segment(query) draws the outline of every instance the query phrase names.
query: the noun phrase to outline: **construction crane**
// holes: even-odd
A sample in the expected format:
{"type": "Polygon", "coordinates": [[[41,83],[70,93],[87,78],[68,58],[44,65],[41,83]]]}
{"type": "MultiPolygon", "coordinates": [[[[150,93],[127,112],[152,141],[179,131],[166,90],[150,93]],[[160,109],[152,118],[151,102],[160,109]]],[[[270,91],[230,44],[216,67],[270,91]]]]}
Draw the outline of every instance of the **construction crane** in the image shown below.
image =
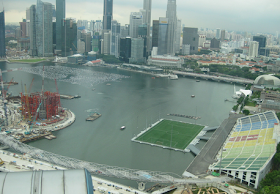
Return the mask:
{"type": "MultiPolygon", "coordinates": [[[[28,111],[27,109],[28,112],[28,116],[30,122],[31,120],[31,116],[29,104],[29,100],[26,87],[26,83],[25,86],[25,90],[26,100],[26,104],[28,111]]],[[[23,109],[22,111],[24,111],[23,109]]],[[[26,110],[25,109],[25,111],[26,111],[26,110]]]]}
{"type": "Polygon", "coordinates": [[[30,94],[31,90],[34,80],[34,77],[30,85],[28,90],[28,94],[30,94]]]}
{"type": "Polygon", "coordinates": [[[11,85],[13,81],[13,77],[11,80],[12,81],[10,81],[8,86],[6,90],[4,90],[4,95],[3,93],[4,97],[3,95],[4,99],[5,99],[9,88],[11,85]]]}
{"type": "Polygon", "coordinates": [[[38,114],[39,114],[39,112],[42,102],[41,102],[38,107],[35,115],[31,124],[28,131],[27,128],[25,134],[28,135],[31,133],[33,127],[35,122],[36,122],[38,114]]]}
{"type": "MultiPolygon", "coordinates": [[[[59,96],[58,86],[57,85],[57,80],[55,79],[56,90],[59,96]]],[[[61,107],[61,102],[59,100],[59,107],[61,107]]]]}

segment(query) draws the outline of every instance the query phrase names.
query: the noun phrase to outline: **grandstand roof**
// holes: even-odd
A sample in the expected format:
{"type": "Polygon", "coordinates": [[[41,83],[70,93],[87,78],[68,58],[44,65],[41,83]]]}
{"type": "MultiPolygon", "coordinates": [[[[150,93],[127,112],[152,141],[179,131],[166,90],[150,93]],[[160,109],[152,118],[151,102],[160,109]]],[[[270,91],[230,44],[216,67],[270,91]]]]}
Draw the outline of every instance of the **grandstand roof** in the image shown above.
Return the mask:
{"type": "Polygon", "coordinates": [[[221,164],[222,169],[230,170],[249,171],[258,171],[262,169],[266,164],[272,158],[276,151],[277,141],[273,139],[274,127],[275,123],[279,123],[278,119],[274,112],[270,111],[268,112],[262,113],[250,116],[239,118],[237,121],[237,123],[233,129],[230,136],[227,141],[224,145],[222,153],[222,162],[214,163],[209,169],[219,169],[221,164]]]}
{"type": "Polygon", "coordinates": [[[254,82],[255,85],[267,85],[276,86],[280,86],[280,79],[274,76],[270,75],[262,75],[258,77],[257,77],[255,81],[254,82]]]}

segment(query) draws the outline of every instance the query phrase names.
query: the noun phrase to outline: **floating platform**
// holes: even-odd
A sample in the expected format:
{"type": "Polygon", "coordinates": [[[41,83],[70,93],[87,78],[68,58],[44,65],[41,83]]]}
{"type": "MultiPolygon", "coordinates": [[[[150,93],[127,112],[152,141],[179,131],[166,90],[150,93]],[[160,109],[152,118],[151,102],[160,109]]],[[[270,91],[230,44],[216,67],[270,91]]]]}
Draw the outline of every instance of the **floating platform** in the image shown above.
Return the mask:
{"type": "Polygon", "coordinates": [[[94,113],[94,114],[87,118],[86,121],[94,121],[100,117],[102,116],[102,115],[98,113],[94,113]]]}
{"type": "Polygon", "coordinates": [[[74,99],[76,97],[69,95],[64,95],[60,94],[60,98],[63,99],[74,99]]]}
{"type": "Polygon", "coordinates": [[[46,132],[43,134],[32,134],[28,136],[26,136],[21,139],[20,138],[20,142],[24,143],[40,139],[44,138],[44,137],[52,135],[52,133],[50,132],[46,132]]]}

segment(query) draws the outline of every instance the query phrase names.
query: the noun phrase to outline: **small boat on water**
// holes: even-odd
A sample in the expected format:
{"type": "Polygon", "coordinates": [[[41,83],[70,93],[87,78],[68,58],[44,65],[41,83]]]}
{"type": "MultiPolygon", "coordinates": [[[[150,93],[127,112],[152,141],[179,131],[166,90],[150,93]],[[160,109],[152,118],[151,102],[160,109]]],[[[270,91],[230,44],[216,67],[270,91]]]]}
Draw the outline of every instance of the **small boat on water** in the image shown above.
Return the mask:
{"type": "Polygon", "coordinates": [[[196,95],[191,95],[192,98],[196,97],[194,96],[196,95]]]}
{"type": "Polygon", "coordinates": [[[196,80],[196,82],[200,82],[200,80],[196,80]]]}
{"type": "Polygon", "coordinates": [[[75,95],[74,98],[81,98],[81,96],[79,95],[75,95]]]}
{"type": "Polygon", "coordinates": [[[123,126],[119,129],[123,130],[127,127],[123,126]]]}
{"type": "Polygon", "coordinates": [[[96,89],[94,88],[91,90],[94,91],[96,89]]]}

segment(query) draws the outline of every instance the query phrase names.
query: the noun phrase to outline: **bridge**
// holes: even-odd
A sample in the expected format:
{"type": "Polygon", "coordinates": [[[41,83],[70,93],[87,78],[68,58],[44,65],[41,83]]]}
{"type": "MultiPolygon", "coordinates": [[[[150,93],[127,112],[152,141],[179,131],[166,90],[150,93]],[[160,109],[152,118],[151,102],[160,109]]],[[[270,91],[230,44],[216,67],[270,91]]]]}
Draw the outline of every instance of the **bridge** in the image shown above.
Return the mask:
{"type": "Polygon", "coordinates": [[[253,84],[254,82],[254,80],[253,80],[242,78],[225,77],[209,75],[203,74],[193,73],[178,71],[173,71],[174,74],[179,75],[191,77],[195,78],[199,78],[207,80],[211,80],[221,82],[233,83],[242,84],[253,84]]]}
{"type": "Polygon", "coordinates": [[[131,169],[100,164],[80,160],[56,154],[39,149],[20,142],[12,137],[5,134],[0,134],[0,143],[4,145],[4,146],[8,146],[12,149],[26,155],[28,157],[42,161],[69,169],[81,169],[85,168],[93,174],[106,176],[111,177],[133,180],[139,182],[167,183],[176,184],[185,184],[208,183],[212,183],[226,181],[232,179],[225,177],[218,178],[212,179],[184,178],[174,173],[168,173],[152,171],[131,169]]]}

